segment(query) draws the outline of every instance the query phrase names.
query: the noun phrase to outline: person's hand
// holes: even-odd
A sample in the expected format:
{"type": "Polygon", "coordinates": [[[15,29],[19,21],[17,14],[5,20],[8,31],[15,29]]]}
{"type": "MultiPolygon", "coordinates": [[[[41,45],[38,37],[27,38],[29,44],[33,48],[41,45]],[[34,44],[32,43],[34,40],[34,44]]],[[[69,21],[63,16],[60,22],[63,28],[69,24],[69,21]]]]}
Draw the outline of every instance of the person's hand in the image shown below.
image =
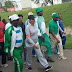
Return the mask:
{"type": "Polygon", "coordinates": [[[34,47],[38,49],[39,48],[38,45],[34,44],[34,47]]]}
{"type": "Polygon", "coordinates": [[[44,38],[45,37],[41,36],[42,40],[44,40],[44,38]]]}
{"type": "Polygon", "coordinates": [[[57,38],[57,43],[61,43],[60,42],[57,38]]]}

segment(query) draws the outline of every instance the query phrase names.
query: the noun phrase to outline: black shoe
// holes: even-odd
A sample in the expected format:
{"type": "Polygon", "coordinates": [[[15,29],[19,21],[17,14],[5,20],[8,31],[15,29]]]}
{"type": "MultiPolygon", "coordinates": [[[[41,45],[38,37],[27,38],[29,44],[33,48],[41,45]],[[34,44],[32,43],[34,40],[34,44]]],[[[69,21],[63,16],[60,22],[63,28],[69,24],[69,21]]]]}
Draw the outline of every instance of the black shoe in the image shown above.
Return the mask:
{"type": "Polygon", "coordinates": [[[32,67],[27,68],[30,70],[32,70],[32,67]]]}
{"type": "Polygon", "coordinates": [[[46,72],[50,70],[50,68],[51,70],[53,66],[49,66],[46,68],[45,69],[46,72]]]}
{"type": "Polygon", "coordinates": [[[1,70],[0,72],[2,72],[1,70]]]}
{"type": "Polygon", "coordinates": [[[13,61],[13,58],[9,57],[8,60],[13,61]]]}

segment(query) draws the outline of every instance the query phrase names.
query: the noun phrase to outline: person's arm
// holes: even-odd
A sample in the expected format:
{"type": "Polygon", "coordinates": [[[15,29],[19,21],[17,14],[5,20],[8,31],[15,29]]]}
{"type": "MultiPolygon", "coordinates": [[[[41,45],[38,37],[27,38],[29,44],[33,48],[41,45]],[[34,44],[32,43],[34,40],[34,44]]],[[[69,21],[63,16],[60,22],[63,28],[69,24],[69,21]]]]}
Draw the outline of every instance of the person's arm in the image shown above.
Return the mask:
{"type": "Polygon", "coordinates": [[[46,33],[46,29],[45,22],[42,22],[41,26],[42,34],[46,33]]]}
{"type": "Polygon", "coordinates": [[[47,33],[46,32],[46,29],[45,22],[42,22],[41,26],[42,34],[41,38],[44,40],[44,38],[43,34],[47,33]]]}
{"type": "Polygon", "coordinates": [[[51,32],[53,36],[57,41],[59,44],[60,42],[55,35],[53,31],[51,32]]]}
{"type": "Polygon", "coordinates": [[[7,55],[11,55],[10,54],[11,42],[11,29],[7,29],[6,31],[5,29],[5,36],[4,47],[4,51],[9,54],[7,55]]]}

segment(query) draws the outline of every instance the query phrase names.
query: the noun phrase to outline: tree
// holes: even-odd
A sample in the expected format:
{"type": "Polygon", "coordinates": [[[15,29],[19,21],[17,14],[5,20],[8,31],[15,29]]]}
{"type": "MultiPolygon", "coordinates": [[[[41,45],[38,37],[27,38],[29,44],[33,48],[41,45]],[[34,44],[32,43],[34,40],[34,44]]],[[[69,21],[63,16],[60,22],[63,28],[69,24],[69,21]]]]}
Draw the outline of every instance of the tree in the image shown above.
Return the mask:
{"type": "Polygon", "coordinates": [[[6,11],[7,11],[7,8],[11,8],[14,7],[14,2],[16,1],[11,1],[7,0],[9,1],[5,1],[5,6],[1,7],[6,11]]]}
{"type": "Polygon", "coordinates": [[[0,8],[2,8],[2,5],[0,1],[0,8]]]}
{"type": "MultiPolygon", "coordinates": [[[[53,0],[43,0],[43,4],[42,2],[41,6],[47,6],[49,2],[50,3],[53,5],[53,0]]],[[[35,4],[39,4],[40,2],[40,0],[32,0],[30,1],[34,1],[35,4]]]]}

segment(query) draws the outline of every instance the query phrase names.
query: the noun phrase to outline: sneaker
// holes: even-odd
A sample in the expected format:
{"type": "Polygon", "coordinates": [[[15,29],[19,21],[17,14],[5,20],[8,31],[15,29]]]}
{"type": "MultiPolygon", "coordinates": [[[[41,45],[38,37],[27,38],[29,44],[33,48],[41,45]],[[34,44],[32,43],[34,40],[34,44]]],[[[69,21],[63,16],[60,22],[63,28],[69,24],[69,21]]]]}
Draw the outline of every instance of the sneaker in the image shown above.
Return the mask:
{"type": "Polygon", "coordinates": [[[66,59],[68,58],[59,56],[58,60],[59,59],[67,60],[66,59]]]}
{"type": "Polygon", "coordinates": [[[50,68],[51,70],[53,66],[49,66],[46,68],[45,69],[46,72],[50,70],[50,68]]]}
{"type": "Polygon", "coordinates": [[[50,56],[49,58],[48,56],[47,61],[51,62],[55,62],[54,61],[50,56]]]}
{"type": "Polygon", "coordinates": [[[4,67],[8,67],[8,64],[3,64],[0,66],[4,67]]]}
{"type": "Polygon", "coordinates": [[[32,71],[32,67],[30,67],[26,69],[28,69],[28,70],[32,71]]]}
{"type": "Polygon", "coordinates": [[[62,57],[63,61],[64,60],[68,59],[66,57],[62,57]]]}

